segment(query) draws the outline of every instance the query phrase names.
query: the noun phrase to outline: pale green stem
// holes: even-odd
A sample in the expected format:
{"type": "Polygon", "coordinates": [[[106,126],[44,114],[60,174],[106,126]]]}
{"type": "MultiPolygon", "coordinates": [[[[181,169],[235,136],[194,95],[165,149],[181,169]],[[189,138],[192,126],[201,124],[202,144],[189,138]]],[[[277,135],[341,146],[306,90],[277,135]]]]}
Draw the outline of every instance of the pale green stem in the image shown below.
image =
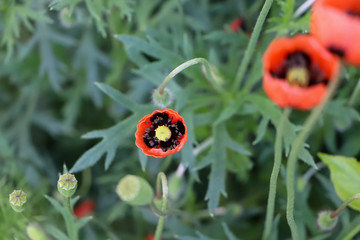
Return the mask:
{"type": "MultiPolygon", "coordinates": [[[[78,235],[77,228],[75,226],[75,222],[68,222],[65,218],[67,231],[68,232],[70,240],[78,240],[78,235]]],[[[70,221],[73,221],[73,212],[70,201],[71,199],[71,197],[65,197],[65,206],[68,211],[70,215],[72,220],[70,221]]]]}
{"type": "Polygon", "coordinates": [[[355,91],[353,91],[348,104],[351,106],[353,106],[358,94],[360,90],[360,79],[359,79],[354,90],[355,91]]]}
{"type": "Polygon", "coordinates": [[[358,233],[360,232],[360,224],[358,225],[351,230],[342,240],[350,240],[354,239],[354,236],[358,233]]]}
{"type": "Polygon", "coordinates": [[[340,75],[341,69],[339,72],[335,74],[330,81],[327,92],[322,102],[315,108],[307,119],[302,130],[293,142],[287,165],[286,183],[287,191],[287,209],[286,213],[288,224],[290,228],[292,237],[293,240],[298,240],[299,238],[298,231],[294,217],[295,186],[295,176],[296,164],[298,159],[298,155],[301,148],[302,148],[305,141],[309,135],[313,127],[317,121],[325,107],[333,95],[339,84],[340,80],[340,75]]]}
{"type": "Polygon", "coordinates": [[[265,227],[262,239],[265,240],[269,238],[272,227],[273,219],[275,204],[276,192],[278,175],[280,170],[281,165],[282,153],[282,144],[283,134],[285,123],[291,111],[290,107],[283,110],[283,112],[279,123],[277,129],[275,143],[274,163],[271,175],[270,182],[269,192],[267,206],[265,223],[265,227]]]}
{"type": "Polygon", "coordinates": [[[65,197],[65,205],[70,214],[71,216],[72,214],[72,210],[70,202],[70,197],[65,197]]]}
{"type": "Polygon", "coordinates": [[[358,193],[349,198],[344,202],[342,204],[339,208],[331,213],[330,217],[333,218],[337,217],[351,202],[355,200],[360,199],[360,193],[358,193]]]}
{"type": "MultiPolygon", "coordinates": [[[[157,175],[156,190],[156,197],[160,197],[162,192],[162,205],[161,210],[163,213],[167,212],[168,198],[168,186],[166,177],[164,173],[162,172],[161,172],[157,175]]],[[[155,233],[155,235],[154,240],[160,240],[162,232],[165,219],[165,216],[159,216],[159,219],[155,233]]]]}
{"type": "Polygon", "coordinates": [[[173,78],[178,74],[184,70],[189,67],[200,63],[204,64],[208,64],[208,62],[206,59],[202,58],[196,58],[189,60],[175,68],[172,72],[170,72],[159,87],[159,91],[161,95],[169,81],[173,78]]]}
{"type": "Polygon", "coordinates": [[[264,23],[268,13],[272,5],[273,1],[274,0],[266,0],[260,13],[256,23],[250,39],[246,50],[245,51],[245,55],[240,65],[234,81],[232,90],[237,91],[241,83],[241,81],[244,77],[247,68],[249,64],[259,37],[264,23]]]}

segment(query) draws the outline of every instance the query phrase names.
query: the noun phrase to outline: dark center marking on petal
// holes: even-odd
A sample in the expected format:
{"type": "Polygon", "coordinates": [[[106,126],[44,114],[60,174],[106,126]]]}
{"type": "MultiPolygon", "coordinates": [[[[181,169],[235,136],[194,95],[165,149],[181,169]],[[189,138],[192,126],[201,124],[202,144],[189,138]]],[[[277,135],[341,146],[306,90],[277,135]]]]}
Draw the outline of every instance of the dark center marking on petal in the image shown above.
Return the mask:
{"type": "Polygon", "coordinates": [[[328,46],[327,49],[332,53],[342,58],[343,57],[345,56],[345,51],[341,48],[334,46],[328,46]]]}
{"type": "Polygon", "coordinates": [[[316,63],[311,61],[311,59],[309,55],[301,51],[296,51],[287,55],[287,56],[279,66],[277,66],[270,72],[272,76],[280,79],[284,79],[288,81],[292,85],[296,85],[303,88],[311,86],[317,84],[327,84],[327,80],[324,73],[316,63]]]}
{"type": "Polygon", "coordinates": [[[347,10],[346,13],[351,16],[354,17],[360,18],[360,11],[352,10],[347,10]]]}
{"type": "Polygon", "coordinates": [[[143,138],[144,142],[148,147],[153,148],[161,148],[165,152],[173,149],[177,147],[180,143],[183,134],[185,134],[185,128],[184,124],[180,121],[173,122],[173,117],[169,117],[168,113],[155,113],[150,119],[151,123],[151,127],[146,128],[143,138]],[[162,126],[167,127],[171,132],[171,136],[165,141],[159,140],[156,136],[156,129],[162,126]]]}

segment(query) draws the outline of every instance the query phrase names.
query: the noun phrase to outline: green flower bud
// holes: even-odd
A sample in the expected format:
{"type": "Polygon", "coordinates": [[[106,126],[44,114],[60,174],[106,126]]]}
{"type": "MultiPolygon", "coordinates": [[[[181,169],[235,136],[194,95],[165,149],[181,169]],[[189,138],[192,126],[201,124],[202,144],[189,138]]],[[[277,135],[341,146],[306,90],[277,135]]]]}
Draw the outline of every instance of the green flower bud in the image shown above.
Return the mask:
{"type": "Polygon", "coordinates": [[[25,206],[25,204],[27,201],[26,193],[24,191],[20,190],[15,190],[10,194],[9,195],[9,200],[10,204],[14,211],[18,212],[22,212],[24,210],[25,206]]]}
{"type": "Polygon", "coordinates": [[[77,188],[77,182],[78,182],[73,174],[67,173],[64,174],[59,177],[59,179],[57,185],[58,190],[63,196],[67,197],[71,197],[75,192],[77,188]]]}
{"type": "Polygon", "coordinates": [[[169,194],[170,198],[175,200],[176,199],[179,197],[182,192],[184,188],[184,182],[182,177],[177,175],[178,174],[173,174],[171,175],[170,175],[168,183],[169,187],[169,194]]]}
{"type": "Polygon", "coordinates": [[[153,190],[149,184],[146,180],[140,177],[133,175],[127,175],[121,179],[118,184],[116,188],[116,191],[121,200],[122,200],[128,203],[128,204],[136,206],[137,205],[144,205],[149,204],[152,200],[154,196],[154,194],[153,190]]]}
{"type": "Polygon", "coordinates": [[[317,224],[320,230],[325,232],[333,230],[333,229],[336,225],[338,221],[338,217],[337,216],[333,218],[332,219],[331,215],[333,211],[329,210],[323,210],[325,211],[320,211],[318,214],[317,220],[317,224]]]}
{"type": "Polygon", "coordinates": [[[46,235],[42,229],[36,224],[29,224],[26,228],[26,232],[30,240],[46,240],[48,239],[46,235]]]}
{"type": "Polygon", "coordinates": [[[171,91],[167,88],[166,87],[162,93],[160,93],[159,89],[155,89],[152,94],[152,101],[154,105],[159,107],[162,108],[168,107],[173,101],[173,95],[171,91]]]}

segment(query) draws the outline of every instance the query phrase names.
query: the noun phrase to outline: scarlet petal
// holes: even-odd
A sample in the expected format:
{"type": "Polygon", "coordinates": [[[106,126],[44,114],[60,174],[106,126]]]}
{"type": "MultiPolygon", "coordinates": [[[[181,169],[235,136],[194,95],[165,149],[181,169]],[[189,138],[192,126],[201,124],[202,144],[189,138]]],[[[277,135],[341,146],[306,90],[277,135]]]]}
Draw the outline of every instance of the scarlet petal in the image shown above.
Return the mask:
{"type": "Polygon", "coordinates": [[[291,38],[282,38],[274,40],[269,46],[263,57],[263,73],[264,71],[263,84],[264,90],[271,100],[281,107],[290,107],[302,110],[308,110],[318,105],[326,94],[327,88],[324,83],[315,84],[305,88],[290,85],[285,79],[278,78],[270,74],[281,66],[289,54],[299,51],[308,55],[311,61],[311,65],[317,65],[328,81],[332,76],[338,72],[339,68],[339,59],[328,52],[314,37],[307,35],[298,35],[291,38]]]}
{"type": "Polygon", "coordinates": [[[185,144],[187,140],[187,127],[186,127],[184,119],[175,111],[171,109],[160,109],[162,110],[157,110],[150,114],[143,117],[139,122],[137,126],[137,130],[135,134],[136,139],[135,143],[137,147],[141,149],[144,154],[150,156],[157,158],[162,158],[169,155],[177,152],[180,151],[185,144]],[[157,113],[164,113],[168,114],[169,118],[172,118],[172,122],[174,122],[181,121],[183,124],[185,129],[185,133],[180,136],[182,137],[178,138],[179,143],[175,148],[170,150],[164,151],[160,148],[151,148],[146,145],[144,141],[143,136],[145,133],[146,129],[150,127],[151,125],[151,117],[157,113]]]}
{"type": "Polygon", "coordinates": [[[355,65],[360,66],[360,16],[352,16],[347,12],[351,11],[360,14],[360,4],[358,0],[346,0],[341,1],[337,0],[317,0],[314,5],[312,11],[311,23],[310,26],[311,32],[318,40],[325,47],[336,52],[341,54],[347,62],[355,65]]]}
{"type": "Polygon", "coordinates": [[[95,207],[95,204],[93,200],[87,200],[75,206],[74,210],[74,214],[79,218],[80,218],[91,215],[94,211],[95,207]]]}
{"type": "Polygon", "coordinates": [[[236,32],[240,29],[243,22],[242,18],[237,18],[230,24],[230,28],[235,32],[236,32]]]}

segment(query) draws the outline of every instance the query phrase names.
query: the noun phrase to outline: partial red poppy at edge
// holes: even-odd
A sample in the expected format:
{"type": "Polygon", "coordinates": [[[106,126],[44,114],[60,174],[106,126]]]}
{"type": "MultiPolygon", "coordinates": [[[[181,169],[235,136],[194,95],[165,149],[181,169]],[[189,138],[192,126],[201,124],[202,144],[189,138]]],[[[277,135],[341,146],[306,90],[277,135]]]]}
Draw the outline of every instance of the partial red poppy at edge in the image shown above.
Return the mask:
{"type": "Polygon", "coordinates": [[[185,124],[184,120],[178,113],[173,110],[169,109],[160,109],[162,110],[157,110],[150,114],[143,117],[139,122],[137,126],[137,130],[135,134],[136,139],[135,144],[141,149],[144,154],[157,158],[161,158],[174,153],[180,151],[185,144],[187,140],[187,128],[185,124]],[[166,132],[161,132],[161,136],[165,136],[167,131],[168,136],[161,139],[157,138],[158,133],[163,130],[166,132]]]}
{"type": "Polygon", "coordinates": [[[326,50],[315,38],[309,35],[297,35],[292,38],[280,38],[275,40],[270,44],[263,57],[263,86],[266,93],[272,101],[281,107],[290,107],[302,110],[307,110],[312,108],[319,104],[325,95],[327,90],[327,83],[333,75],[338,73],[339,67],[339,59],[326,50]],[[297,55],[301,55],[307,62],[307,67],[309,78],[309,83],[303,87],[290,84],[286,78],[287,72],[287,66],[291,60],[290,57],[297,55]]]}
{"type": "Polygon", "coordinates": [[[86,200],[82,202],[74,207],[74,215],[75,215],[79,218],[85,217],[90,215],[94,212],[95,206],[95,204],[93,200],[86,200]]]}
{"type": "Polygon", "coordinates": [[[239,17],[235,19],[231,22],[230,26],[231,30],[233,30],[235,32],[239,31],[240,28],[244,28],[244,23],[242,18],[239,17]]]}
{"type": "Polygon", "coordinates": [[[341,1],[337,0],[318,0],[314,3],[310,24],[310,29],[312,34],[317,38],[320,43],[330,51],[344,58],[348,62],[355,65],[360,66],[360,4],[359,0],[345,0],[341,1]]]}
{"type": "MultiPolygon", "coordinates": [[[[154,240],[154,238],[155,240],[154,235],[147,235],[146,240],[154,240]]],[[[161,240],[162,240],[162,239],[161,238],[161,240]]]]}

